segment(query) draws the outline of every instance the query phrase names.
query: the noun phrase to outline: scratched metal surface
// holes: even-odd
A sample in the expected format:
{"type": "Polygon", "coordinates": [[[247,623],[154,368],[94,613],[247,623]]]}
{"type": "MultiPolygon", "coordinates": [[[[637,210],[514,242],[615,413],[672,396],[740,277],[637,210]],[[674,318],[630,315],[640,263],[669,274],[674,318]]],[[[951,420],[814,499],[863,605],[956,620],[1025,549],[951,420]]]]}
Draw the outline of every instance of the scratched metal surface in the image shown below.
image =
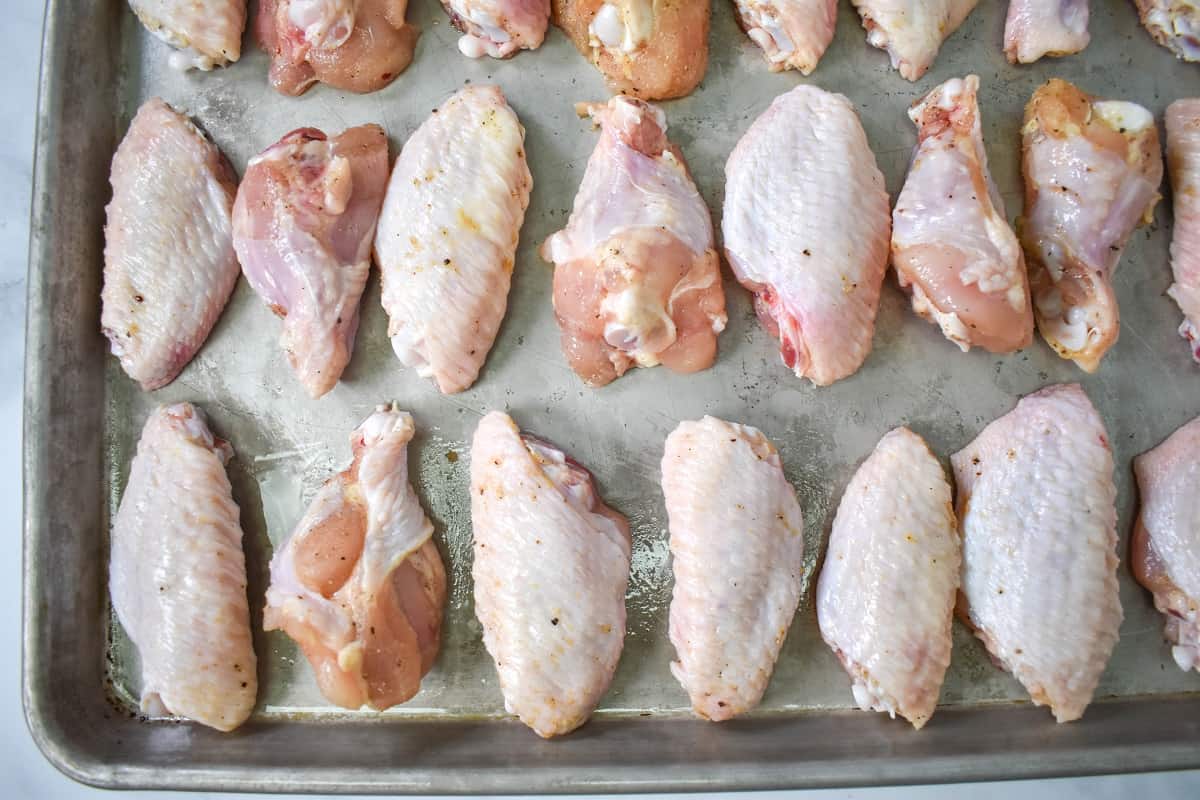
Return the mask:
{"type": "MultiPolygon", "coordinates": [[[[265,84],[266,57],[252,47],[233,68],[183,76],[166,68],[168,51],[125,14],[118,128],[121,132],[141,100],[157,94],[199,120],[241,172],[248,158],[294,127],[315,125],[332,133],[354,123],[381,122],[396,149],[433,108],[466,82],[500,84],[525,126],[535,186],[521,238],[507,317],[477,385],[448,398],[398,363],[388,344],[376,277],[366,290],[355,356],[338,388],[313,402],[294,379],[277,344],[280,324],[243,281],[203,350],[171,386],[149,395],[138,390],[108,358],[105,435],[109,514],[120,499],[139,429],[154,404],[186,400],[200,404],[238,453],[230,469],[245,531],[254,627],[259,628],[269,559],[321,482],[348,462],[348,433],[379,403],[394,400],[414,414],[419,432],[410,452],[417,489],[431,517],[451,578],[442,654],[417,697],[386,716],[479,718],[503,716],[501,696],[473,614],[468,496],[469,439],[480,416],[489,409],[506,409],[525,428],[558,443],[595,472],[607,501],[630,518],[634,543],[627,643],[618,672],[597,716],[686,715],[685,695],[670,674],[666,624],[671,582],[658,468],[663,439],[679,421],[710,413],[759,427],[776,443],[801,499],[807,528],[807,591],[757,716],[852,707],[848,681],[819,636],[813,606],[813,575],[843,486],[883,432],[903,423],[920,432],[942,458],[962,446],[1021,395],[1054,382],[1081,380],[1106,421],[1116,456],[1123,555],[1135,508],[1130,459],[1200,411],[1200,375],[1177,334],[1178,311],[1167,297],[1170,203],[1159,204],[1154,225],[1135,233],[1116,279],[1123,321],[1121,338],[1095,376],[1085,376],[1039,341],[1016,355],[962,354],[911,312],[890,275],[885,286],[872,355],[858,374],[829,388],[815,389],[783,369],[774,343],[756,323],[747,294],[725,276],[730,319],[713,369],[684,377],[662,368],[634,371],[602,390],[586,389],[564,363],[551,307],[551,269],[535,253],[546,236],[563,225],[596,136],[573,112],[573,103],[608,96],[600,77],[555,29],[542,49],[505,62],[465,60],[439,6],[427,0],[409,11],[423,31],[412,67],[383,92],[354,97],[320,85],[298,100],[277,95],[265,84]]],[[[850,4],[842,4],[836,38],[813,77],[771,73],[734,21],[730,2],[715,3],[708,76],[692,97],[664,104],[672,139],[680,145],[719,226],[724,160],[738,138],[774,96],[804,81],[847,94],[857,107],[893,197],[900,188],[916,136],[903,111],[917,96],[948,77],[973,72],[980,74],[984,132],[994,175],[1013,219],[1020,212],[1019,131],[1023,103],[1048,76],[1063,76],[1095,94],[1138,100],[1159,115],[1175,97],[1200,94],[1200,73],[1150,42],[1126,1],[1092,2],[1092,45],[1081,55],[1019,68],[1005,64],[1000,47],[1005,3],[983,3],[945,46],[930,73],[916,85],[903,81],[865,40],[850,4]]],[[[1160,636],[1161,621],[1122,565],[1120,594],[1126,612],[1120,640],[1097,697],[1200,692],[1200,676],[1175,669],[1160,636]]],[[[318,691],[307,663],[284,634],[256,631],[262,686],[257,718],[374,716],[331,708],[318,691]]],[[[1025,694],[1014,680],[990,664],[981,647],[956,622],[954,655],[941,698],[949,706],[1025,702],[1025,694]]],[[[110,620],[112,689],[127,704],[140,692],[137,658],[121,629],[110,620]]]]}

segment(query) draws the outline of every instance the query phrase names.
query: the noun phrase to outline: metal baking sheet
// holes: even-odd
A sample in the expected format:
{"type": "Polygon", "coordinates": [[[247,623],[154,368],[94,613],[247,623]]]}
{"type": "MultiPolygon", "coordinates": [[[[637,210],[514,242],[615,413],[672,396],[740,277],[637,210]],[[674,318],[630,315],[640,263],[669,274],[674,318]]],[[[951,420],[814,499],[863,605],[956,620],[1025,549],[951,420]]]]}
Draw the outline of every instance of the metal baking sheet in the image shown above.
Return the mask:
{"type": "MultiPolygon", "coordinates": [[[[1106,420],[1116,456],[1122,556],[1136,506],[1129,460],[1200,411],[1200,374],[1175,331],[1180,313],[1167,297],[1170,203],[1159,204],[1155,224],[1134,234],[1116,278],[1123,333],[1096,376],[1086,376],[1039,341],[1012,357],[960,352],[911,312],[891,277],[885,285],[872,354],[858,375],[818,390],[782,368],[774,342],[758,327],[747,294],[725,276],[730,320],[714,368],[695,375],[637,369],[600,391],[583,387],[562,358],[550,301],[552,270],[535,253],[545,236],[563,226],[596,136],[573,112],[574,102],[607,97],[601,77],[554,28],[542,49],[502,62],[462,58],[440,4],[419,0],[408,14],[423,30],[412,67],[381,93],[355,97],[320,85],[299,99],[278,96],[266,84],[267,57],[251,45],[233,68],[183,75],[166,68],[168,49],[143,31],[120,0],[49,0],[37,142],[26,390],[24,699],[31,732],[51,761],[74,778],[101,786],[300,791],[529,792],[763,788],[1077,774],[1200,765],[1200,678],[1173,666],[1148,597],[1121,568],[1122,637],[1088,714],[1078,723],[1058,727],[956,622],[954,654],[937,714],[925,731],[854,709],[847,679],[817,632],[812,581],[841,489],[884,431],[907,423],[945,458],[1028,392],[1050,383],[1080,379],[1106,420]],[[377,278],[368,285],[355,355],[339,387],[317,402],[301,391],[278,346],[279,323],[243,281],[205,347],[171,387],[145,395],[107,357],[98,325],[103,213],[111,153],[141,100],[157,94],[199,120],[241,172],[248,158],[295,127],[382,123],[394,153],[431,110],[466,82],[500,84],[525,126],[534,181],[505,322],[476,387],[448,398],[398,364],[388,344],[377,278]],[[142,423],[155,403],[197,401],[238,453],[229,470],[244,524],[253,618],[259,628],[269,557],[322,481],[348,461],[348,432],[379,403],[394,400],[414,414],[420,432],[411,449],[413,474],[449,569],[450,591],[441,657],[414,700],[381,714],[338,710],[323,700],[298,649],[281,632],[255,634],[260,663],[260,705],[249,723],[233,734],[136,717],[137,657],[110,615],[106,588],[107,534],[142,423]],[[614,682],[590,725],[561,741],[543,742],[507,716],[472,607],[468,474],[470,436],[482,412],[507,409],[523,427],[562,445],[596,474],[607,502],[630,517],[634,539],[627,644],[614,682]],[[678,421],[709,413],[756,425],[777,443],[806,515],[808,587],[761,707],[743,719],[718,725],[693,720],[669,668],[666,614],[671,582],[658,471],[663,439],[678,421]]],[[[1200,94],[1200,67],[1181,63],[1150,41],[1125,0],[1092,0],[1091,45],[1082,55],[1016,68],[1000,53],[1005,3],[982,2],[916,85],[902,80],[865,38],[854,11],[843,2],[835,40],[813,77],[770,73],[725,0],[716,0],[707,78],[691,97],[663,104],[671,128],[719,225],[724,160],[738,138],[774,96],[804,81],[847,94],[857,107],[894,198],[916,138],[904,111],[917,96],[950,76],[976,72],[992,172],[1013,218],[1020,212],[1019,133],[1023,103],[1048,76],[1066,77],[1092,93],[1140,101],[1158,114],[1176,97],[1200,94]]]]}

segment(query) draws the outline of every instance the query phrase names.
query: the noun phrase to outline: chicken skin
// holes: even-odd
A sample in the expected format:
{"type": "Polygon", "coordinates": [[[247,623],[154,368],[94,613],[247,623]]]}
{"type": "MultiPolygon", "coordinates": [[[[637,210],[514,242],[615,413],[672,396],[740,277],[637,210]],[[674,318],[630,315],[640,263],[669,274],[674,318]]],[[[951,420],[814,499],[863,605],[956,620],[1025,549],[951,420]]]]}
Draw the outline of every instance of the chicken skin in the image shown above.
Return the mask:
{"type": "Polygon", "coordinates": [[[672,99],[690,94],[703,79],[707,66],[711,4],[706,0],[552,0],[553,20],[582,53],[602,72],[613,91],[647,100],[672,99]]]}
{"type": "Polygon", "coordinates": [[[111,175],[112,199],[106,210],[101,326],[125,372],[147,392],[171,383],[202,346],[236,286],[239,270],[232,240],[232,207],[236,190],[236,176],[220,151],[185,117],[156,97],[141,106],[113,159],[111,175]]]}
{"type": "Polygon", "coordinates": [[[543,42],[549,22],[550,0],[441,0],[454,26],[464,33],[458,42],[459,51],[472,59],[486,55],[495,58],[507,58],[522,49],[536,50],[543,42]]]}
{"type": "Polygon", "coordinates": [[[892,261],[901,287],[910,291],[914,312],[939,326],[943,334],[964,351],[976,345],[994,353],[1008,353],[1030,344],[1033,321],[1024,261],[1017,238],[1007,222],[1002,201],[989,173],[977,100],[978,78],[972,75],[939,85],[911,107],[908,113],[919,131],[917,148],[893,212],[892,261]]]}
{"type": "Polygon", "coordinates": [[[626,519],[602,503],[589,472],[551,444],[520,432],[509,416],[493,411],[481,420],[473,438],[471,458],[471,511],[474,540],[475,611],[483,629],[484,645],[495,662],[506,709],[545,739],[568,733],[586,722],[610,684],[623,648],[626,618],[625,595],[630,572],[631,542],[626,519]]]}
{"type": "Polygon", "coordinates": [[[951,629],[961,563],[961,547],[951,503],[951,489],[941,465],[920,436],[903,427],[887,433],[851,480],[838,508],[817,590],[817,614],[822,635],[853,680],[853,696],[861,709],[900,714],[919,730],[934,713],[944,675],[951,659],[951,629]]]}
{"type": "Polygon", "coordinates": [[[359,302],[369,274],[375,229],[387,182],[388,148],[385,131],[375,124],[351,128],[330,140],[322,131],[306,127],[292,132],[249,162],[233,209],[234,245],[248,282],[283,322],[281,344],[296,375],[312,397],[321,397],[335,386],[350,359],[359,319],[359,302]]]}
{"type": "Polygon", "coordinates": [[[224,732],[242,725],[254,708],[257,693],[256,660],[251,636],[242,530],[225,466],[234,453],[230,445],[212,434],[201,411],[187,402],[157,408],[145,424],[113,524],[108,585],[116,616],[139,652],[142,674],[141,711],[151,715],[176,714],[224,732]]]}
{"type": "Polygon", "coordinates": [[[311,665],[322,693],[339,707],[383,709],[410,700],[438,656],[447,575],[432,536],[433,530],[408,479],[408,444],[415,433],[412,417],[392,407],[380,407],[350,435],[354,459],[350,467],[325,483],[285,544],[275,553],[270,566],[271,579],[264,616],[264,630],[282,630],[300,646],[311,665]]]}
{"type": "Polygon", "coordinates": [[[776,98],[737,143],[726,164],[723,230],[726,256],[738,280],[755,295],[755,309],[764,328],[780,342],[781,359],[788,368],[817,385],[827,385],[855,373],[870,353],[881,287],[888,260],[889,201],[884,182],[853,105],[843,96],[802,85],[776,98]]]}
{"type": "Polygon", "coordinates": [[[675,582],[669,616],[669,635],[677,657],[670,668],[689,696],[694,712],[711,721],[724,721],[757,707],[765,690],[799,602],[803,576],[804,526],[794,489],[784,476],[779,455],[770,441],[757,429],[707,416],[698,421],[683,421],[667,438],[662,465],[662,485],[669,519],[670,545],[675,582]]]}
{"type": "Polygon", "coordinates": [[[374,253],[382,277],[382,304],[389,317],[388,335],[399,360],[423,377],[432,378],[442,393],[460,392],[473,384],[494,341],[505,312],[519,233],[533,184],[524,151],[524,130],[498,87],[469,85],[451,97],[411,135],[394,164],[376,234],[374,253]]]}
{"type": "Polygon", "coordinates": [[[1022,134],[1026,209],[1019,229],[1029,265],[1034,310],[1040,334],[1058,354],[1092,373],[1117,338],[1120,329],[1117,301],[1111,280],[1126,243],[1138,223],[1151,223],[1164,168],[1153,114],[1137,104],[1093,98],[1065,81],[1054,79],[1039,87],[1027,106],[1022,134]]]}
{"type": "Polygon", "coordinates": [[[1195,0],[1134,0],[1142,24],[1156,42],[1171,51],[1177,58],[1188,61],[1200,61],[1200,4],[1195,0]]]}
{"type": "Polygon", "coordinates": [[[806,75],[811,74],[833,38],[836,26],[837,0],[735,0],[740,25],[761,49],[771,71],[795,69],[806,75]]]}
{"type": "Polygon", "coordinates": [[[1059,723],[1079,719],[1087,707],[1118,638],[1122,616],[1117,577],[1115,488],[1112,455],[1103,422],[1080,386],[1073,384],[1047,387],[1020,400],[1015,409],[988,425],[973,442],[950,458],[957,483],[957,508],[963,540],[963,567],[959,614],[986,646],[993,659],[1022,683],[1036,705],[1047,705],[1059,723]]]}
{"type": "Polygon", "coordinates": [[[978,0],[850,0],[860,15],[870,45],[887,51],[893,67],[907,80],[916,81],[922,77],[932,64],[943,41],[957,29],[976,6],[978,0]]]}
{"type": "Polygon", "coordinates": [[[1089,13],[1089,0],[1010,0],[1004,34],[1004,52],[1009,63],[1032,63],[1045,56],[1061,56],[1081,52],[1091,39],[1088,31],[1089,13]]]}
{"type": "Polygon", "coordinates": [[[205,71],[237,61],[241,53],[241,40],[247,17],[246,0],[129,0],[129,4],[138,18],[149,31],[177,50],[170,57],[170,65],[178,70],[199,69],[205,71]]]}
{"type": "Polygon", "coordinates": [[[1184,315],[1179,332],[1188,342],[1195,360],[1200,364],[1200,99],[1182,99],[1169,104],[1166,113],[1167,159],[1173,193],[1174,222],[1170,249],[1173,283],[1167,294],[1177,303],[1184,315]]]}
{"type": "Polygon", "coordinates": [[[555,263],[554,306],[562,333],[563,349],[573,369],[591,386],[606,385],[633,366],[651,367],[661,363],[678,372],[692,372],[710,367],[715,357],[717,335],[726,325],[725,304],[709,211],[691,179],[681,152],[667,140],[665,115],[658,108],[627,96],[616,96],[608,103],[580,107],[601,126],[601,138],[589,162],[567,227],[546,239],[541,252],[544,258],[555,263]]]}

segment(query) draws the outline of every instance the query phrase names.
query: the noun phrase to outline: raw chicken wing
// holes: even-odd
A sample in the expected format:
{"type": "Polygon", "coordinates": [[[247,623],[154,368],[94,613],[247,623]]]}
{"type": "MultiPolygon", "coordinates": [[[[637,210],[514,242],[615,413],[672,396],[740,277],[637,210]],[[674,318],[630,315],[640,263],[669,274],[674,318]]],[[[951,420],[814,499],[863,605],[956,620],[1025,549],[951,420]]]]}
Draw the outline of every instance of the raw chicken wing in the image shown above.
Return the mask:
{"type": "Polygon", "coordinates": [[[513,421],[502,412],[491,412],[481,420],[473,438],[471,458],[471,510],[474,539],[475,611],[483,629],[483,642],[496,664],[506,709],[545,739],[567,733],[585,723],[610,684],[622,651],[626,619],[625,596],[630,570],[631,542],[626,519],[602,503],[589,472],[554,446],[519,431],[513,421]]]}
{"type": "Polygon", "coordinates": [[[711,3],[707,0],[552,0],[553,20],[584,55],[602,72],[613,91],[649,100],[677,98],[689,94],[703,78],[707,67],[711,3]]]}
{"type": "Polygon", "coordinates": [[[741,138],[727,161],[723,227],[725,253],[738,280],[755,295],[755,309],[764,328],[780,340],[781,356],[787,368],[819,385],[827,385],[855,373],[870,351],[881,286],[888,259],[889,201],[881,174],[853,106],[845,97],[808,86],[800,86],[777,98],[741,138]]]}
{"type": "Polygon", "coordinates": [[[619,95],[607,103],[580,107],[601,125],[602,135],[589,163],[567,227],[549,237],[541,249],[544,258],[555,263],[554,306],[562,332],[563,348],[572,367],[590,386],[605,385],[633,366],[654,366],[661,363],[676,371],[690,372],[710,367],[715,357],[717,335],[726,325],[725,304],[709,211],[691,179],[680,151],[667,140],[665,114],[651,104],[619,95]]]}
{"type": "Polygon", "coordinates": [[[1037,705],[1048,705],[1059,723],[1078,719],[1087,707],[1117,640],[1122,617],[1117,578],[1115,489],[1112,456],[1103,422],[1080,387],[1075,384],[1048,387],[1022,399],[1014,410],[988,425],[971,444],[950,458],[957,483],[957,507],[963,538],[963,567],[959,614],[986,646],[993,659],[1021,682],[1037,705]]]}
{"type": "Polygon", "coordinates": [[[390,84],[411,63],[419,30],[405,21],[408,0],[260,0],[255,25],[257,41],[271,58],[269,79],[275,89],[286,95],[300,95],[318,81],[339,89],[359,93],[376,91],[390,84]]]}
{"type": "Polygon", "coordinates": [[[1004,51],[1009,63],[1032,63],[1045,56],[1061,56],[1081,52],[1088,44],[1089,0],[1010,0],[1004,34],[1004,51]]]}
{"type": "Polygon", "coordinates": [[[850,0],[861,16],[868,43],[874,47],[887,50],[893,67],[907,80],[915,81],[922,77],[932,64],[943,41],[955,31],[976,6],[978,0],[850,0]]]}
{"type": "Polygon", "coordinates": [[[1141,22],[1154,40],[1171,51],[1178,58],[1189,61],[1200,61],[1200,4],[1195,0],[1135,0],[1141,22]]]}
{"type": "Polygon", "coordinates": [[[249,162],[233,210],[234,245],[249,284],[284,321],[281,343],[296,374],[312,396],[319,397],[334,388],[351,356],[359,319],[359,303],[370,269],[370,251],[387,181],[388,145],[383,129],[373,124],[349,129],[330,140],[319,130],[308,128],[293,131],[249,162]]]}
{"type": "Polygon", "coordinates": [[[1027,106],[1023,131],[1023,167],[1025,182],[1025,212],[1020,226],[1022,240],[1029,263],[1034,310],[1041,335],[1058,354],[1092,373],[1108,349],[1115,343],[1119,330],[1117,300],[1110,281],[1125,245],[1138,223],[1151,223],[1164,168],[1153,114],[1135,103],[1094,99],[1066,81],[1055,79],[1038,88],[1027,106]]]}
{"type": "Polygon", "coordinates": [[[1153,596],[1155,607],[1166,617],[1165,637],[1172,646],[1172,656],[1182,670],[1200,670],[1200,417],[1184,425],[1157,447],[1137,457],[1133,463],[1142,502],[1132,541],[1131,567],[1136,578],[1153,596]]]}
{"type": "Polygon", "coordinates": [[[498,87],[471,85],[449,98],[409,139],[395,163],[376,234],[375,255],[382,274],[382,304],[390,319],[388,334],[398,358],[423,377],[432,377],[443,394],[465,390],[474,382],[491,347],[505,313],[518,238],[532,185],[524,148],[524,130],[498,87]]]}
{"type": "Polygon", "coordinates": [[[142,105],[115,154],[111,170],[112,199],[107,208],[101,326],[125,372],[148,391],[170,384],[202,346],[233,291],[240,270],[232,242],[231,212],[236,190],[236,176],[220,151],[186,118],[156,97],[142,105]]]}
{"type": "Polygon", "coordinates": [[[1182,99],[1169,104],[1166,113],[1167,159],[1173,193],[1174,222],[1170,252],[1174,282],[1167,292],[1178,304],[1185,317],[1178,331],[1189,343],[1195,360],[1200,363],[1200,99],[1182,99]]]}
{"type": "Polygon", "coordinates": [[[433,528],[408,480],[408,444],[415,433],[412,417],[392,407],[380,407],[350,435],[354,459],[349,468],[325,482],[291,535],[271,560],[264,630],[282,630],[300,646],[312,666],[322,693],[333,703],[353,710],[365,705],[379,711],[412,698],[437,657],[446,591],[446,573],[432,536],[433,528]]]}
{"type": "Polygon", "coordinates": [[[178,50],[170,56],[170,65],[177,69],[198,69],[206,71],[239,60],[241,52],[241,40],[246,21],[246,0],[129,0],[130,6],[138,18],[151,33],[178,50]]]}
{"type": "Polygon", "coordinates": [[[803,578],[804,530],[801,510],[773,444],[757,429],[707,416],[698,421],[683,421],[667,438],[662,465],[662,484],[669,521],[671,552],[675,582],[669,616],[669,634],[677,656],[670,669],[688,693],[694,712],[711,721],[723,721],[755,708],[764,693],[799,602],[803,578]]]}
{"type": "Polygon", "coordinates": [[[1031,341],[1033,324],[1024,259],[1016,236],[1007,223],[1002,201],[989,173],[977,100],[978,78],[972,75],[939,85],[911,107],[908,114],[920,131],[917,148],[893,213],[892,259],[901,288],[910,289],[914,312],[938,325],[945,336],[965,351],[974,345],[1000,354],[1026,347],[1031,341]]]}
{"type": "Polygon", "coordinates": [[[934,713],[945,671],[951,661],[951,629],[961,562],[961,547],[951,503],[951,489],[941,465],[920,436],[903,427],[887,433],[851,480],[839,505],[817,590],[817,615],[823,638],[834,651],[853,681],[852,693],[860,708],[901,715],[919,730],[934,713]]]}
{"type": "Polygon", "coordinates": [[[175,714],[227,732],[242,724],[254,708],[257,691],[256,659],[251,636],[241,525],[224,466],[234,453],[228,443],[212,435],[202,412],[187,402],[157,408],[146,422],[113,525],[109,571],[109,590],[117,617],[139,652],[142,674],[141,711],[151,715],[175,714]]]}
{"type": "Polygon", "coordinates": [[[496,58],[507,58],[520,49],[536,50],[542,43],[548,26],[551,0],[442,0],[453,25],[464,33],[458,42],[459,51],[469,57],[476,58],[486,55],[496,58]]]}
{"type": "Polygon", "coordinates": [[[740,25],[761,49],[772,71],[795,69],[807,76],[812,72],[831,41],[835,32],[837,12],[837,0],[735,0],[740,25]]]}

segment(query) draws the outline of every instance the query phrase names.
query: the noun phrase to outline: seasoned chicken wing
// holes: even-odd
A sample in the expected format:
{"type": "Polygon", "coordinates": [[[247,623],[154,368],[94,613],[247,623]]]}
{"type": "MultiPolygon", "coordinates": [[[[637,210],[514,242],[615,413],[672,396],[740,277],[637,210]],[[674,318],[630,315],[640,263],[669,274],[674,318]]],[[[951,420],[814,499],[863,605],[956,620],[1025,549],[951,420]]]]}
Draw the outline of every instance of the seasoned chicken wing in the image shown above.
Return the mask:
{"type": "Polygon", "coordinates": [[[812,72],[832,40],[836,28],[837,0],[735,0],[740,25],[761,49],[772,71],[795,69],[807,76],[812,72]]]}
{"type": "Polygon", "coordinates": [[[445,570],[432,536],[433,530],[409,481],[407,447],[415,432],[412,417],[392,407],[380,407],[350,435],[354,463],[324,484],[291,535],[272,558],[263,629],[283,631],[299,645],[312,666],[322,693],[333,703],[352,710],[366,705],[379,711],[411,699],[434,662],[439,649],[446,584],[445,570]]]}
{"type": "Polygon", "coordinates": [[[1200,417],[1184,425],[1159,445],[1133,460],[1142,505],[1132,539],[1131,566],[1134,576],[1152,594],[1155,606],[1165,617],[1165,637],[1172,647],[1172,656],[1182,670],[1200,669],[1200,417]]]}
{"type": "Polygon", "coordinates": [[[855,373],[870,352],[881,286],[888,260],[889,202],[883,179],[853,106],[845,97],[810,86],[800,86],[778,97],[741,138],[727,161],[723,227],[725,253],[737,279],[755,295],[755,309],[764,328],[780,340],[782,361],[800,377],[808,377],[815,385],[827,385],[855,373]]]}
{"type": "Polygon", "coordinates": [[[232,242],[231,214],[237,178],[221,152],[186,118],[156,97],[141,106],[113,159],[111,175],[112,199],[107,208],[101,326],[125,372],[148,392],[172,382],[202,346],[233,291],[240,270],[232,242]]]}
{"type": "Polygon", "coordinates": [[[130,6],[139,19],[150,32],[178,50],[170,59],[171,66],[177,69],[199,69],[205,71],[237,61],[241,53],[241,40],[246,21],[246,0],[129,0],[130,6]]]}
{"type": "Polygon", "coordinates": [[[706,71],[711,7],[709,0],[552,0],[553,20],[576,46],[601,72],[614,91],[648,100],[669,99],[687,95],[700,83],[706,71]]]}
{"type": "Polygon", "coordinates": [[[1119,314],[1111,280],[1125,245],[1138,223],[1151,223],[1164,168],[1153,114],[1137,104],[1093,98],[1065,81],[1054,79],[1037,89],[1027,106],[1023,131],[1023,167],[1025,182],[1025,212],[1019,228],[1029,265],[1034,309],[1040,333],[1058,354],[1092,373],[1119,335],[1119,314]]]}
{"type": "Polygon", "coordinates": [[[918,145],[893,213],[892,260],[901,287],[910,290],[914,312],[939,326],[945,336],[965,351],[974,345],[999,354],[1027,347],[1032,337],[1033,318],[1023,256],[1016,236],[1007,223],[1003,203],[989,173],[977,100],[978,78],[972,75],[940,84],[910,108],[908,114],[919,130],[918,145]]]}
{"type": "Polygon", "coordinates": [[[608,103],[580,107],[602,126],[600,140],[591,158],[566,228],[548,237],[541,250],[543,257],[555,263],[554,306],[562,333],[563,348],[572,367],[591,386],[605,385],[633,366],[651,367],[661,363],[676,371],[690,372],[710,367],[715,357],[717,335],[726,325],[725,304],[709,211],[691,179],[681,152],[666,139],[666,117],[659,108],[626,96],[617,96],[608,103]]]}
{"type": "Polygon", "coordinates": [[[498,87],[471,85],[455,94],[412,134],[395,163],[377,229],[374,252],[382,277],[382,304],[389,317],[388,334],[399,360],[422,376],[432,378],[444,394],[462,391],[473,384],[493,343],[504,315],[519,235],[532,184],[524,149],[524,130],[498,87]]]}
{"type": "Polygon", "coordinates": [[[1200,4],[1195,0],[1134,0],[1142,23],[1155,41],[1167,48],[1179,58],[1188,61],[1200,61],[1200,4]]]}
{"type": "Polygon", "coordinates": [[[242,725],[254,708],[257,691],[256,658],[251,637],[242,531],[225,466],[234,453],[228,444],[212,434],[201,411],[187,402],[157,408],[146,422],[112,528],[109,585],[114,612],[140,655],[142,677],[141,710],[152,715],[176,714],[225,732],[242,725]]]}
{"type": "Polygon", "coordinates": [[[799,602],[803,576],[804,526],[794,489],[784,476],[780,457],[771,442],[757,429],[707,416],[698,421],[683,421],[667,438],[662,465],[662,484],[669,521],[671,554],[675,581],[669,617],[669,635],[677,657],[670,669],[688,693],[694,712],[711,721],[724,721],[754,708],[762,697],[799,602]]]}
{"type": "Polygon", "coordinates": [[[973,442],[950,458],[957,483],[957,507],[963,539],[963,568],[959,612],[986,646],[993,659],[1021,682],[1037,705],[1047,705],[1059,723],[1081,718],[1117,641],[1122,615],[1117,578],[1115,487],[1112,455],[1103,422],[1079,385],[1073,384],[1047,387],[1020,400],[1015,409],[988,425],[973,442]]]}
{"type": "Polygon", "coordinates": [[[870,45],[887,51],[893,65],[906,80],[915,81],[922,77],[932,64],[943,41],[957,29],[975,7],[979,0],[850,0],[858,11],[870,45]]]}
{"type": "Polygon", "coordinates": [[[1167,159],[1173,194],[1174,221],[1170,251],[1174,282],[1167,292],[1178,305],[1185,316],[1178,332],[1188,341],[1195,361],[1200,362],[1200,99],[1182,99],[1169,104],[1166,113],[1167,159]]]}
{"type": "Polygon", "coordinates": [[[521,49],[535,50],[542,44],[548,26],[550,11],[550,0],[441,0],[454,26],[464,33],[458,42],[459,51],[468,57],[476,58],[486,55],[496,58],[507,58],[521,49]]]}
{"type": "Polygon", "coordinates": [[[623,648],[626,616],[625,595],[630,571],[631,541],[626,519],[602,503],[589,472],[551,444],[520,432],[513,421],[502,412],[491,412],[480,421],[473,439],[471,457],[471,509],[474,543],[475,610],[483,629],[483,640],[496,665],[506,709],[545,739],[568,733],[586,722],[610,684],[623,648]]]}
{"type": "Polygon", "coordinates": [[[233,209],[234,245],[248,282],[284,323],[281,343],[296,374],[310,394],[317,398],[334,388],[351,357],[359,319],[359,303],[370,269],[372,243],[387,181],[388,145],[383,129],[373,124],[349,129],[329,140],[322,131],[306,127],[292,132],[249,162],[233,209]]]}
{"type": "Polygon", "coordinates": [[[918,730],[933,716],[946,669],[951,661],[951,629],[961,563],[961,547],[951,503],[951,488],[940,463],[919,435],[900,427],[885,435],[851,480],[838,508],[817,589],[817,615],[823,638],[834,651],[853,681],[852,693],[860,708],[902,715],[918,730]]]}
{"type": "Polygon", "coordinates": [[[1004,34],[1004,51],[1009,63],[1032,63],[1045,56],[1061,56],[1081,52],[1088,44],[1089,0],[1010,0],[1004,34]]]}

